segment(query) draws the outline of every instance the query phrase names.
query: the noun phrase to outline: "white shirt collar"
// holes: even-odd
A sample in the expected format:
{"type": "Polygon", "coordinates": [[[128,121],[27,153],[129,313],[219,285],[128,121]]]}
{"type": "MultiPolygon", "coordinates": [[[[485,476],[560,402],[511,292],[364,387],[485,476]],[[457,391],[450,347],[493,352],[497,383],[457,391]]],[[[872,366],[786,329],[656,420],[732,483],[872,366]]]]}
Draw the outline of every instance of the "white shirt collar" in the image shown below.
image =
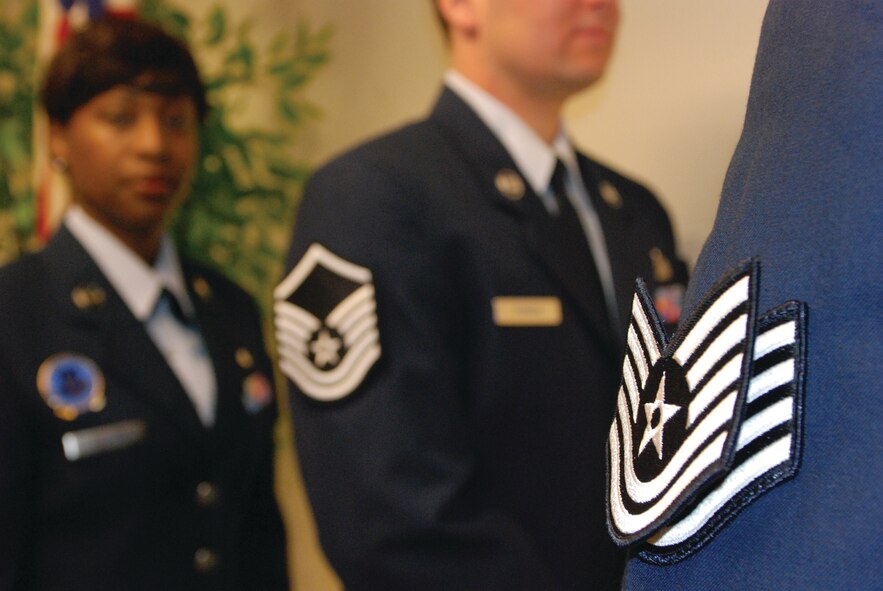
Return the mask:
{"type": "Polygon", "coordinates": [[[193,307],[189,297],[177,253],[168,235],[163,236],[155,266],[151,267],[108,230],[74,203],[68,209],[64,217],[64,224],[85,249],[137,319],[143,322],[149,319],[163,288],[168,288],[178,300],[186,314],[193,314],[193,307]]]}
{"type": "Polygon", "coordinates": [[[463,100],[467,103],[503,145],[535,192],[540,196],[547,191],[558,157],[562,160],[571,175],[579,175],[575,151],[566,136],[562,125],[551,147],[515,113],[495,97],[455,70],[449,69],[445,74],[445,84],[463,100]]]}

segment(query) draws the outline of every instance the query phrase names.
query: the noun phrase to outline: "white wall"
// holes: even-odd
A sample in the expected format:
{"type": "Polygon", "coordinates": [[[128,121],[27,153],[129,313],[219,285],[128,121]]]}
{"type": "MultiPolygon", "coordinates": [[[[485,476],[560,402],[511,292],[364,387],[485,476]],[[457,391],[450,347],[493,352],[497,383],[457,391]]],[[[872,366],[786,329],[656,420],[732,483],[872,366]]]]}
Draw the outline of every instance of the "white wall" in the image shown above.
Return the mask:
{"type": "Polygon", "coordinates": [[[622,18],[616,50],[604,81],[571,102],[566,115],[573,133],[584,148],[655,188],[670,212],[683,255],[693,263],[712,224],[726,168],[741,131],[755,52],[767,0],[621,0],[622,18]]]}
{"type": "Polygon", "coordinates": [[[303,138],[300,147],[309,152],[309,156],[320,161],[355,143],[426,113],[438,92],[440,78],[446,66],[446,57],[442,35],[434,19],[430,0],[299,0],[290,10],[300,17],[307,17],[313,25],[331,23],[335,27],[332,62],[319,75],[307,95],[324,109],[324,119],[303,138]]]}

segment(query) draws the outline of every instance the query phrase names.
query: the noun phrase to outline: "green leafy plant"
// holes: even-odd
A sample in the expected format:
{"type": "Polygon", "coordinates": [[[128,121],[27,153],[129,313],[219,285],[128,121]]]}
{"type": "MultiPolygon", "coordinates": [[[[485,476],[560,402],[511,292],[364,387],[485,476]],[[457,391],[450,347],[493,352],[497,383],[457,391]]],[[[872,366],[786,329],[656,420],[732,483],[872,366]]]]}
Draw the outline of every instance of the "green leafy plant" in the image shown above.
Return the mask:
{"type": "Polygon", "coordinates": [[[35,233],[36,217],[32,151],[35,92],[35,73],[38,0],[4,0],[0,9],[0,262],[6,262],[37,246],[35,233]]]}
{"type": "MultiPolygon", "coordinates": [[[[200,65],[212,105],[201,136],[201,152],[190,195],[171,226],[180,248],[189,256],[217,268],[251,292],[265,308],[268,304],[272,287],[279,274],[294,215],[310,165],[293,157],[293,147],[304,124],[320,116],[322,111],[302,97],[303,90],[329,58],[330,26],[315,30],[303,22],[290,31],[281,31],[263,45],[255,42],[250,21],[232,22],[225,7],[218,3],[197,17],[170,0],[141,0],[140,15],[159,24],[188,43],[200,65]],[[249,109],[261,108],[260,123],[249,123],[249,109]]],[[[0,5],[0,264],[28,251],[37,248],[33,124],[36,101],[38,0],[4,0],[0,5]]]]}
{"type": "Polygon", "coordinates": [[[253,40],[251,22],[232,23],[225,8],[218,4],[199,20],[164,0],[147,0],[141,3],[141,14],[187,40],[199,61],[212,107],[203,130],[199,170],[195,176],[190,197],[181,208],[172,229],[181,249],[193,258],[219,268],[253,294],[263,306],[269,303],[272,286],[279,274],[294,215],[310,165],[296,160],[291,152],[299,131],[305,123],[320,116],[320,110],[302,97],[302,91],[329,58],[330,26],[314,30],[303,22],[292,31],[279,32],[262,47],[253,40]],[[274,113],[273,127],[235,126],[234,121],[255,105],[258,88],[262,97],[270,96],[269,107],[274,113]]]}

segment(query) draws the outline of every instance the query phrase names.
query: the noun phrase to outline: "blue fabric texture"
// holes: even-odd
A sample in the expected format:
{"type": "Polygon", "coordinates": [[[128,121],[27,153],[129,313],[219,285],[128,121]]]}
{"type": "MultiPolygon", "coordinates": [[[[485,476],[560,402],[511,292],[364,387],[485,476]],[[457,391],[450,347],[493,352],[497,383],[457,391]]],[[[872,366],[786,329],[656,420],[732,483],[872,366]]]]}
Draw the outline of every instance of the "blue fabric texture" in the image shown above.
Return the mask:
{"type": "Polygon", "coordinates": [[[881,487],[883,483],[883,417],[879,368],[883,353],[883,288],[883,239],[883,4],[877,0],[860,1],[774,0],[769,5],[762,31],[743,134],[727,174],[713,231],[702,252],[688,292],[684,317],[715,281],[738,261],[755,255],[761,261],[760,312],[792,299],[805,302],[809,309],[803,463],[795,479],[756,499],[705,548],[680,564],[654,567],[635,557],[629,561],[624,588],[629,589],[803,589],[868,589],[883,584],[883,551],[881,487]]]}

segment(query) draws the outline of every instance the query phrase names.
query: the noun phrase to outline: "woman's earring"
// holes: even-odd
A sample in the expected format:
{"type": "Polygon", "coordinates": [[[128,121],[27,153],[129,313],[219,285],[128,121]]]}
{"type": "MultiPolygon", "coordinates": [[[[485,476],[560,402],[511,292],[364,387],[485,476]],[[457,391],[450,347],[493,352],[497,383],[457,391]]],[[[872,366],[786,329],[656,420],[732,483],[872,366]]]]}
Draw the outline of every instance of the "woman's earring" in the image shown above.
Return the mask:
{"type": "Polygon", "coordinates": [[[51,161],[51,166],[56,172],[63,173],[68,170],[68,164],[66,160],[60,157],[54,157],[51,161]]]}

